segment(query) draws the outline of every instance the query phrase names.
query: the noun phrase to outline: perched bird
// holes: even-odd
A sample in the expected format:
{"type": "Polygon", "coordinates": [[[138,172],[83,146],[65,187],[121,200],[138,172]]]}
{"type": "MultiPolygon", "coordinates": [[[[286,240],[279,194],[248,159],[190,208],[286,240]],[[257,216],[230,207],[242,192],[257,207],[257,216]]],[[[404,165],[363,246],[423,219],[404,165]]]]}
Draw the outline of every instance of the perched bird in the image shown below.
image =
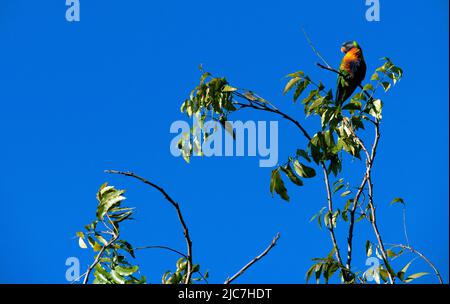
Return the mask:
{"type": "Polygon", "coordinates": [[[365,77],[366,71],[366,64],[364,60],[363,53],[361,48],[356,41],[350,41],[342,44],[341,51],[345,54],[343,58],[340,66],[339,71],[342,75],[338,75],[338,81],[336,93],[336,102],[341,105],[352,95],[355,90],[362,82],[365,77]]]}

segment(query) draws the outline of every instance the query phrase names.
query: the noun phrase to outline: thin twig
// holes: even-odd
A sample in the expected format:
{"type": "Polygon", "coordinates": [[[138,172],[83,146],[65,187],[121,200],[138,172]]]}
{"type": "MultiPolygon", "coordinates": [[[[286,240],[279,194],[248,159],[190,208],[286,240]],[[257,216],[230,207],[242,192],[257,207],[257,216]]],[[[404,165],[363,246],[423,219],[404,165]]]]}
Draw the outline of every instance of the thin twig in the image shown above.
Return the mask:
{"type": "Polygon", "coordinates": [[[143,246],[137,247],[133,250],[137,250],[154,249],[163,249],[176,253],[181,256],[187,259],[187,255],[179,251],[174,249],[167,246],[162,246],[156,245],[154,246],[143,246]]]}
{"type": "Polygon", "coordinates": [[[400,247],[403,249],[409,250],[410,251],[415,254],[416,254],[430,265],[430,266],[434,271],[439,280],[440,284],[444,284],[442,277],[440,273],[433,263],[424,255],[420,252],[414,248],[408,245],[398,244],[386,244],[394,247],[400,247]]]}
{"type": "Polygon", "coordinates": [[[88,268],[86,272],[85,277],[83,281],[83,284],[87,284],[89,279],[89,276],[91,272],[94,268],[100,261],[106,249],[113,243],[118,239],[119,235],[117,234],[113,236],[108,243],[101,248],[94,261],[88,268]]]}
{"type": "Polygon", "coordinates": [[[403,225],[405,237],[408,247],[410,245],[407,231],[406,218],[406,208],[407,207],[403,206],[403,225]]]}
{"type": "Polygon", "coordinates": [[[316,49],[314,45],[304,29],[303,27],[302,29],[303,33],[308,43],[312,49],[315,54],[325,63],[327,67],[331,68],[331,67],[327,62],[316,49]]]}
{"type": "Polygon", "coordinates": [[[237,95],[240,97],[245,99],[250,102],[248,103],[250,104],[245,104],[237,102],[234,103],[242,108],[252,108],[258,110],[274,113],[281,116],[285,119],[290,121],[296,125],[301,131],[304,136],[309,140],[313,139],[312,138],[308,133],[304,127],[296,120],[290,116],[281,111],[276,108],[270,108],[266,105],[265,104],[259,105],[261,104],[255,105],[255,103],[243,95],[237,95]]]}
{"type": "Polygon", "coordinates": [[[137,175],[132,172],[123,172],[115,170],[107,170],[104,172],[111,174],[117,174],[135,178],[148,185],[158,190],[165,198],[175,209],[177,213],[178,217],[183,229],[183,232],[186,243],[187,249],[187,273],[185,281],[185,284],[189,284],[191,279],[192,273],[193,262],[192,261],[192,242],[190,237],[188,228],[183,217],[179,204],[169,196],[169,195],[164,189],[157,185],[149,181],[144,178],[137,175]]]}
{"type": "Polygon", "coordinates": [[[76,278],[77,279],[72,280],[70,284],[73,284],[77,282],[88,273],[86,272],[82,274],[76,278]]]}
{"type": "Polygon", "coordinates": [[[224,284],[229,284],[241,275],[250,267],[264,257],[276,244],[280,236],[280,233],[277,233],[277,234],[273,239],[271,243],[261,254],[257,256],[230,278],[227,278],[224,284]]]}

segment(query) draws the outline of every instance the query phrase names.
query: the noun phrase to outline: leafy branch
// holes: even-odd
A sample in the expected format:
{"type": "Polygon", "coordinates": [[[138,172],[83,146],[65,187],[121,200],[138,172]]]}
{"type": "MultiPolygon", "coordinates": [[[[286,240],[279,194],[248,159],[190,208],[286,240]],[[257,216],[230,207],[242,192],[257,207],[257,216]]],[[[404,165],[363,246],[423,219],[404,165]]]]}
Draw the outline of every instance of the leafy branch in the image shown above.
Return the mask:
{"type": "MultiPolygon", "coordinates": [[[[93,284],[139,284],[146,283],[145,275],[140,278],[136,277],[139,267],[127,261],[125,253],[135,259],[135,252],[150,249],[160,249],[175,253],[180,256],[176,263],[176,271],[166,271],[162,277],[162,284],[190,284],[196,281],[203,281],[208,283],[208,272],[202,273],[199,264],[194,264],[192,256],[192,242],[186,222],[182,214],[180,206],[163,188],[144,178],[131,172],[125,172],[114,170],[107,170],[106,173],[122,175],[134,178],[158,190],[175,209],[185,237],[187,254],[168,246],[158,245],[151,245],[134,247],[125,240],[119,240],[121,222],[132,219],[131,216],[134,212],[134,208],[125,207],[121,204],[127,199],[123,196],[124,190],[118,190],[106,183],[101,186],[97,194],[97,199],[99,203],[97,207],[97,219],[91,223],[85,226],[86,232],[77,232],[80,248],[87,249],[86,240],[95,252],[99,252],[95,255],[93,263],[89,265],[87,271],[75,281],[84,277],[83,284],[88,283],[91,272],[95,270],[94,274],[95,278],[93,284]],[[106,228],[101,230],[96,227],[100,223],[106,228]],[[196,273],[201,277],[192,277],[196,273]]],[[[277,234],[269,248],[230,279],[226,279],[228,283],[235,279],[268,253],[274,246],[280,235],[277,234]]]]}

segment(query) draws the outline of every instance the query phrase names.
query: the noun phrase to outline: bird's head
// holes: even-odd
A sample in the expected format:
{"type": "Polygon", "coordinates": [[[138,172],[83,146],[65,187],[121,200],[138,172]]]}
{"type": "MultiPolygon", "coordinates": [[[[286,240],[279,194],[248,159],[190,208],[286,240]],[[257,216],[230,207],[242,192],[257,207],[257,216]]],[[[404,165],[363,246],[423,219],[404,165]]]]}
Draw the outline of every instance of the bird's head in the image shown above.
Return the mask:
{"type": "Polygon", "coordinates": [[[349,42],[344,42],[341,46],[341,52],[346,53],[352,49],[354,48],[361,49],[359,45],[356,41],[347,41],[349,42]]]}

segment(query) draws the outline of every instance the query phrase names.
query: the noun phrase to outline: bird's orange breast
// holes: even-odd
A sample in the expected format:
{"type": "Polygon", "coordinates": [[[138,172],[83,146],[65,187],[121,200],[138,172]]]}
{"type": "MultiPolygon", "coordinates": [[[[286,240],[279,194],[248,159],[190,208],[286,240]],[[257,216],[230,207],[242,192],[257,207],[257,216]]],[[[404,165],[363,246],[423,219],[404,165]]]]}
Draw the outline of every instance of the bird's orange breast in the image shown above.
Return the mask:
{"type": "Polygon", "coordinates": [[[350,73],[351,73],[350,63],[363,59],[361,50],[357,49],[358,48],[354,48],[352,49],[346,53],[342,61],[340,68],[342,70],[344,70],[350,73]]]}

